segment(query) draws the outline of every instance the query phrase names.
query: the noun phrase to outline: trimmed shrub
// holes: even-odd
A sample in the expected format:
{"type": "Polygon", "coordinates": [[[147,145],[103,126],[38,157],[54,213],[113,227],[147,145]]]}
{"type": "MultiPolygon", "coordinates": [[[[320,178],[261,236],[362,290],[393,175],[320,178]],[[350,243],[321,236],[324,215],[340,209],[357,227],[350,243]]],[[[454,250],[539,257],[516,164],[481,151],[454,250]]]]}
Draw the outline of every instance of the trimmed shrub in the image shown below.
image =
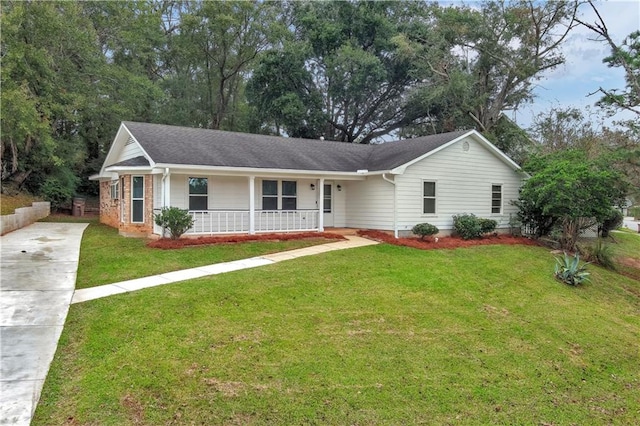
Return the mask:
{"type": "Polygon", "coordinates": [[[578,253],[575,257],[567,255],[565,251],[563,258],[556,258],[556,262],[554,276],[559,280],[569,285],[576,286],[588,281],[590,273],[586,271],[586,263],[581,266],[578,253]]]}
{"type": "Polygon", "coordinates": [[[471,239],[480,238],[483,234],[481,225],[477,217],[473,214],[461,214],[459,215],[454,215],[453,218],[454,224],[453,224],[455,233],[462,237],[462,238],[466,240],[471,239]]]}
{"type": "Polygon", "coordinates": [[[431,236],[436,234],[440,231],[436,226],[429,223],[422,223],[415,225],[412,229],[413,234],[418,235],[422,238],[419,239],[423,240],[427,236],[431,236]]]}
{"type": "Polygon", "coordinates": [[[497,226],[497,221],[496,221],[492,219],[479,218],[478,220],[480,224],[481,232],[484,234],[490,233],[494,232],[497,226]]]}
{"type": "Polygon", "coordinates": [[[169,229],[171,239],[177,239],[193,226],[194,219],[189,215],[188,210],[184,210],[176,207],[164,207],[159,214],[155,214],[155,221],[156,225],[160,226],[164,229],[169,229]]]}

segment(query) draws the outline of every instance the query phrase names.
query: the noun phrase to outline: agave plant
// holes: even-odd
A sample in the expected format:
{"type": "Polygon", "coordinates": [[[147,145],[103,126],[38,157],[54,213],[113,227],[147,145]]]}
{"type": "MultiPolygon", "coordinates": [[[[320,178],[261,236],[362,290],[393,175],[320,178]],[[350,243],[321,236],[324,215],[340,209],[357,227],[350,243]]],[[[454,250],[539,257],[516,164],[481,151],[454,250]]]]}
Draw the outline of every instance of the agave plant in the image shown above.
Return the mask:
{"type": "Polygon", "coordinates": [[[586,271],[587,262],[580,266],[580,262],[579,255],[574,256],[570,256],[565,252],[563,258],[556,258],[555,272],[554,274],[556,278],[565,283],[574,286],[579,285],[589,280],[590,273],[586,271]]]}

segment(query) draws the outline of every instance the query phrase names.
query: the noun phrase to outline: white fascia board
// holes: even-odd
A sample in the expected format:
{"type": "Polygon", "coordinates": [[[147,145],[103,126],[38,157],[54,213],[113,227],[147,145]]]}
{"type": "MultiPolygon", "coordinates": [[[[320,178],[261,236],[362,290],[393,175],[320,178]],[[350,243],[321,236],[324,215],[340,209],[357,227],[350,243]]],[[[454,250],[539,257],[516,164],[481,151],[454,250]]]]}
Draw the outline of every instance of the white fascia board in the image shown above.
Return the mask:
{"type": "Polygon", "coordinates": [[[515,171],[520,171],[521,167],[502,152],[494,145],[479,133],[475,130],[470,130],[470,131],[435,149],[391,170],[391,174],[404,174],[406,168],[432,155],[447,148],[452,145],[468,137],[471,137],[482,145],[495,155],[501,160],[508,165],[515,171]]]}
{"type": "Polygon", "coordinates": [[[109,181],[118,179],[118,173],[105,172],[104,173],[96,174],[89,176],[88,180],[95,181],[109,181]]]}
{"type": "Polygon", "coordinates": [[[153,169],[149,166],[110,166],[105,169],[105,171],[110,172],[117,174],[131,174],[136,173],[147,174],[152,173],[153,169]]]}
{"type": "Polygon", "coordinates": [[[251,168],[233,167],[205,166],[178,164],[155,163],[155,168],[164,170],[166,167],[173,173],[193,173],[195,172],[203,174],[241,176],[260,176],[271,177],[292,176],[304,178],[326,178],[348,180],[364,180],[365,176],[354,172],[321,171],[311,170],[276,169],[268,168],[251,168]]]}

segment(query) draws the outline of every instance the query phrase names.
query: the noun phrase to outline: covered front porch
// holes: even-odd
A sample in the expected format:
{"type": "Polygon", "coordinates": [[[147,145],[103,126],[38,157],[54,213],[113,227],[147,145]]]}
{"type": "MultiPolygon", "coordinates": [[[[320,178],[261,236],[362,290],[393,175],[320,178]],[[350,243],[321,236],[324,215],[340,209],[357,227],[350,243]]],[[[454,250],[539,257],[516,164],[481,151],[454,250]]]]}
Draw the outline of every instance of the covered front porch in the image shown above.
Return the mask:
{"type": "MultiPolygon", "coordinates": [[[[337,177],[311,177],[303,175],[290,176],[274,175],[238,176],[164,170],[162,174],[154,174],[154,190],[153,213],[159,213],[163,207],[177,207],[188,210],[194,221],[193,226],[184,234],[188,236],[198,236],[224,234],[245,234],[291,232],[323,232],[326,227],[345,226],[346,194],[348,182],[337,177]]],[[[162,228],[154,224],[153,234],[163,235],[162,228]]]]}

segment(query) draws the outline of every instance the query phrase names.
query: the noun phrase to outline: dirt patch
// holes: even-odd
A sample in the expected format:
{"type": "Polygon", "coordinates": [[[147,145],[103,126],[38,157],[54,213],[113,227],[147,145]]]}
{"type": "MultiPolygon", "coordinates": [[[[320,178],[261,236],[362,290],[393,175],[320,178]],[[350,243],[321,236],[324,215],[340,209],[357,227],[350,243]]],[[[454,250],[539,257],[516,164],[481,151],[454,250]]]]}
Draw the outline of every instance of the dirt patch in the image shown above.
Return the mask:
{"type": "Polygon", "coordinates": [[[370,230],[360,230],[358,235],[386,243],[426,250],[435,249],[451,249],[481,245],[524,245],[539,246],[538,241],[523,237],[508,235],[491,235],[485,236],[479,239],[465,240],[459,237],[445,237],[433,238],[422,240],[418,238],[395,238],[391,235],[380,231],[370,230]]]}
{"type": "Polygon", "coordinates": [[[164,238],[147,243],[147,247],[161,249],[178,249],[191,246],[209,245],[259,241],[283,241],[307,239],[346,240],[346,238],[339,234],[321,232],[308,232],[304,233],[278,234],[242,235],[216,236],[211,237],[183,238],[175,240],[164,238]]]}

